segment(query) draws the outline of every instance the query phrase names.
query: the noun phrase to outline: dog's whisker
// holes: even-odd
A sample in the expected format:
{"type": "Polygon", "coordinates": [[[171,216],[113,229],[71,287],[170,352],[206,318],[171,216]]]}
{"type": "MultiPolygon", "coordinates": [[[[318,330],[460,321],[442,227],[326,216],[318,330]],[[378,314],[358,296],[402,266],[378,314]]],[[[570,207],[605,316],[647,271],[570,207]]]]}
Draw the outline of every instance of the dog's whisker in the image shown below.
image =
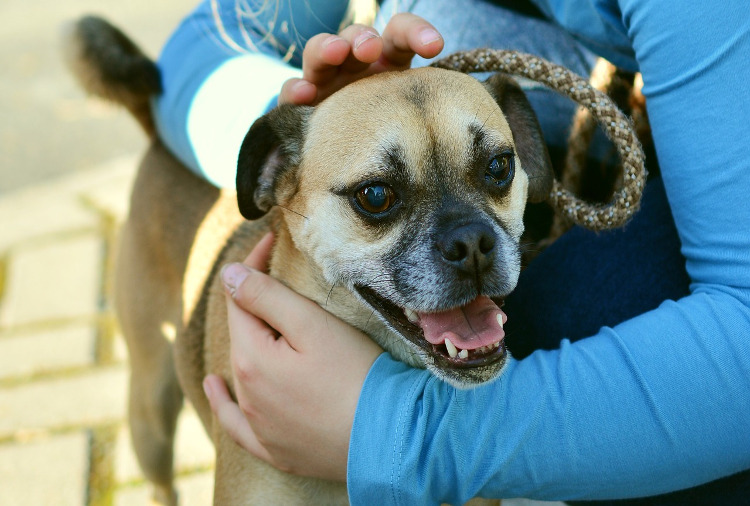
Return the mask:
{"type": "Polygon", "coordinates": [[[369,326],[370,322],[372,318],[375,314],[375,310],[371,311],[369,316],[365,323],[363,330],[363,332],[367,333],[367,330],[369,326]]]}
{"type": "Polygon", "coordinates": [[[336,284],[332,284],[330,290],[329,290],[326,298],[325,307],[327,309],[329,301],[331,297],[332,293],[335,288],[336,284]]]}
{"type": "Polygon", "coordinates": [[[494,111],[491,110],[487,117],[481,125],[479,129],[480,131],[483,130],[486,124],[492,116],[494,112],[494,111]]]}
{"type": "Polygon", "coordinates": [[[474,120],[478,122],[479,113],[481,110],[481,108],[478,108],[475,113],[474,116],[474,120]]]}
{"type": "Polygon", "coordinates": [[[283,206],[279,204],[276,204],[276,207],[278,207],[282,209],[297,215],[307,220],[309,220],[310,219],[306,216],[302,214],[287,207],[283,206]]]}

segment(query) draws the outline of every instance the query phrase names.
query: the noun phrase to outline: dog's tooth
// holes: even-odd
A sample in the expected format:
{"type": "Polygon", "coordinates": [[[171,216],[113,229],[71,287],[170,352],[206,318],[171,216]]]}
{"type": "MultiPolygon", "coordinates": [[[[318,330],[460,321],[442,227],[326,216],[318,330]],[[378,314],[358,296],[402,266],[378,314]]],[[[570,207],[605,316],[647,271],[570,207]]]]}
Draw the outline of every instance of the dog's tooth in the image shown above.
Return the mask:
{"type": "Polygon", "coordinates": [[[419,319],[419,317],[416,312],[408,308],[405,308],[404,311],[406,317],[407,317],[408,321],[414,324],[418,323],[419,319]]]}
{"type": "Polygon", "coordinates": [[[469,352],[468,354],[468,350],[464,349],[458,353],[458,357],[462,359],[464,359],[468,358],[469,352]]]}
{"type": "Polygon", "coordinates": [[[502,315],[501,313],[497,313],[496,317],[497,319],[497,321],[501,329],[503,329],[503,320],[502,315]]]}
{"type": "Polygon", "coordinates": [[[455,358],[458,354],[458,351],[454,344],[449,340],[451,339],[446,338],[445,341],[445,345],[448,351],[448,353],[451,358],[455,358]]]}

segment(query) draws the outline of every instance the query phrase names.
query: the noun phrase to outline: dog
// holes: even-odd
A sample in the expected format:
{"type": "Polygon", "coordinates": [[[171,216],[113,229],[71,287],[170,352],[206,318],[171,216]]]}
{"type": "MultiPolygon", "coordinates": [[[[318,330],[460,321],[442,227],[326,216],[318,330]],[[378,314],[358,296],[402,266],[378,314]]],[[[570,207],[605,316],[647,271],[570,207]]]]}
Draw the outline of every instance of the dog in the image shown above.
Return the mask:
{"type": "Polygon", "coordinates": [[[222,192],[190,172],[167,151],[156,135],[148,101],[161,90],[157,67],[124,34],[102,19],[90,17],[78,21],[68,35],[66,53],[71,69],[86,90],[126,106],[151,138],[151,144],[141,163],[132,192],[129,217],[122,228],[116,278],[116,308],[131,359],[129,422],[137,457],[159,500],[174,505],[172,447],[176,420],[185,395],[194,406],[216,447],[215,504],[347,504],[346,485],[288,475],[252,457],[231,440],[213,417],[201,384],[207,373],[220,374],[232,385],[224,289],[218,275],[220,265],[242,260],[269,229],[277,236],[270,264],[271,275],[365,333],[397,359],[424,369],[458,388],[471,388],[499,377],[509,357],[504,342],[502,301],[515,287],[521,266],[520,240],[526,203],[546,199],[554,179],[550,159],[536,118],[522,90],[507,76],[495,75],[483,83],[458,72],[427,68],[375,75],[350,84],[315,107],[282,105],[252,123],[238,155],[236,192],[222,192]]]}

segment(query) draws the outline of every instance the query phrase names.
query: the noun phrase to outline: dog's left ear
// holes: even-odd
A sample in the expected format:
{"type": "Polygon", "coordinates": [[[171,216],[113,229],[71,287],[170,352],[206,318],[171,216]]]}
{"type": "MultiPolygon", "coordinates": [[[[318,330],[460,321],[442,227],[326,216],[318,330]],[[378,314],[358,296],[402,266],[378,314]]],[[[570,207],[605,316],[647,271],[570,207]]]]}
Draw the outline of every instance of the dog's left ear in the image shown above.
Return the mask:
{"type": "Polygon", "coordinates": [[[314,107],[308,106],[286,105],[279,106],[255,121],[246,135],[239,152],[236,179],[237,196],[240,213],[248,220],[254,220],[260,218],[276,204],[281,180],[285,187],[293,187],[296,168],[300,165],[302,148],[306,132],[307,121],[314,107]]]}
{"type": "Polygon", "coordinates": [[[498,73],[486,80],[484,84],[498,104],[505,115],[511,129],[517,153],[521,161],[522,167],[529,178],[528,201],[533,202],[540,202],[547,199],[551,190],[554,176],[551,161],[538,120],[525,94],[516,81],[505,75],[498,73]]]}

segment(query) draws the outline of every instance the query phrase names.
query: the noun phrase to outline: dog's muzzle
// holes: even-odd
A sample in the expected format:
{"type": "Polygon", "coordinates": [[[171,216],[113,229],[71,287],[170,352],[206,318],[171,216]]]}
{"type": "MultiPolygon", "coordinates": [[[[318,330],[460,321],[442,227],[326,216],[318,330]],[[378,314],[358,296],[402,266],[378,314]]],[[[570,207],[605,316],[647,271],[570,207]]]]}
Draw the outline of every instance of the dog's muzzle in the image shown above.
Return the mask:
{"type": "Polygon", "coordinates": [[[443,311],[428,313],[420,313],[407,308],[402,308],[382,297],[369,287],[357,286],[357,291],[390,325],[400,335],[429,356],[434,366],[450,377],[455,377],[458,383],[475,384],[490,380],[496,376],[492,371],[500,370],[507,356],[507,351],[505,346],[503,325],[507,318],[500,308],[502,301],[496,301],[486,296],[480,296],[466,305],[443,311]],[[488,369],[484,372],[469,373],[473,369],[488,369]]]}

